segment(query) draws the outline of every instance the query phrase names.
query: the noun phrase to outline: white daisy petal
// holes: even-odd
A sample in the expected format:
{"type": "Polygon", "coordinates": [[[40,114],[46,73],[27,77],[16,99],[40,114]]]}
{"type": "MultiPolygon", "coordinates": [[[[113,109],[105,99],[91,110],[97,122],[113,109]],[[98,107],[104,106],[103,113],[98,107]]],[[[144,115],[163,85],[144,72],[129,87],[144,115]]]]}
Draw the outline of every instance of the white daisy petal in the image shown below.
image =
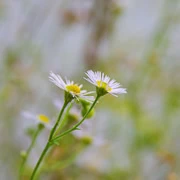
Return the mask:
{"type": "Polygon", "coordinates": [[[27,111],[22,111],[21,114],[22,116],[28,119],[36,120],[36,116],[33,114],[27,111]]]}
{"type": "Polygon", "coordinates": [[[50,72],[49,80],[55,84],[57,86],[63,89],[65,88],[65,84],[61,77],[57,75],[56,75],[52,72],[50,72]]]}
{"type": "Polygon", "coordinates": [[[93,84],[96,85],[96,82],[90,79],[86,78],[84,78],[84,79],[93,84]]]}

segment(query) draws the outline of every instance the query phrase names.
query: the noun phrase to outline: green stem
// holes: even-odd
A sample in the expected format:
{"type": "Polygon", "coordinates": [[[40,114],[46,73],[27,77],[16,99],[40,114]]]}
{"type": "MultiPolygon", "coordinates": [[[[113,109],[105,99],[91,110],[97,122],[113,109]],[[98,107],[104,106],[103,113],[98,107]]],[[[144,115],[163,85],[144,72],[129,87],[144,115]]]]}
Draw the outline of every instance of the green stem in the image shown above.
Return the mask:
{"type": "MultiPolygon", "coordinates": [[[[71,108],[72,108],[72,102],[67,108],[67,109],[63,118],[60,122],[58,128],[55,133],[54,136],[58,135],[58,134],[63,127],[67,119],[67,117],[71,108]]],[[[46,168],[43,167],[38,171],[44,171],[42,170],[46,168]]]]}
{"type": "Polygon", "coordinates": [[[69,102],[68,102],[65,100],[64,104],[60,112],[57,120],[56,123],[51,131],[49,138],[49,142],[51,140],[58,126],[61,119],[63,113],[65,109],[69,102]]]}
{"type": "Polygon", "coordinates": [[[51,140],[51,144],[52,143],[58,140],[63,136],[64,136],[69,133],[75,130],[77,130],[78,126],[81,125],[91,111],[97,102],[100,97],[101,96],[97,96],[93,103],[87,112],[79,123],[78,123],[70,129],[64,132],[57,136],[53,139],[51,140]]]}
{"type": "Polygon", "coordinates": [[[33,180],[38,169],[40,164],[43,159],[49,148],[50,146],[48,141],[38,161],[35,167],[31,176],[30,180],[33,180]]]}
{"type": "Polygon", "coordinates": [[[55,133],[61,119],[63,113],[66,107],[70,101],[67,101],[65,100],[64,104],[60,112],[56,122],[52,130],[51,129],[51,133],[50,133],[48,141],[38,161],[35,167],[31,176],[30,180],[33,180],[38,169],[41,163],[49,148],[51,146],[50,141],[52,140],[53,136],[55,133]]]}
{"type": "Polygon", "coordinates": [[[56,135],[58,135],[56,134],[60,132],[60,131],[64,126],[66,122],[66,121],[68,118],[69,113],[72,107],[72,102],[67,108],[67,109],[63,118],[60,122],[57,130],[55,134],[56,135]]]}
{"type": "Polygon", "coordinates": [[[19,174],[19,178],[20,180],[22,176],[24,171],[25,165],[29,156],[30,153],[32,149],[33,148],[37,138],[39,134],[42,129],[42,126],[38,126],[38,127],[32,138],[31,144],[30,145],[26,152],[26,154],[24,158],[23,156],[23,160],[20,167],[19,174]]]}

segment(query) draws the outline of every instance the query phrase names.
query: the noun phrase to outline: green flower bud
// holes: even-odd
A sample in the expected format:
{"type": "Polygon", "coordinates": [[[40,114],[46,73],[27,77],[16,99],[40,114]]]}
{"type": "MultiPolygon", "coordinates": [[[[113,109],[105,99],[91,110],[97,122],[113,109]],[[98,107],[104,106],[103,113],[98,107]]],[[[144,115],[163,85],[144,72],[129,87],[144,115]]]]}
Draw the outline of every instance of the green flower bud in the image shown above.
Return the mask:
{"type": "Polygon", "coordinates": [[[35,128],[33,127],[34,128],[30,127],[28,128],[27,128],[25,132],[28,136],[32,138],[32,137],[35,132],[35,128]]]}
{"type": "MultiPolygon", "coordinates": [[[[81,115],[84,116],[88,111],[90,107],[91,106],[85,106],[87,107],[83,107],[81,111],[81,115]]],[[[93,117],[95,113],[94,107],[89,113],[86,118],[89,119],[93,117]]]]}
{"type": "Polygon", "coordinates": [[[27,156],[27,152],[23,150],[20,152],[20,156],[23,158],[25,158],[27,156]]]}
{"type": "Polygon", "coordinates": [[[39,123],[38,126],[39,129],[42,129],[46,126],[42,123],[39,123]]]}
{"type": "Polygon", "coordinates": [[[68,116],[68,121],[72,122],[73,123],[77,123],[79,120],[79,116],[75,114],[71,113],[69,113],[68,116]]]}
{"type": "Polygon", "coordinates": [[[88,136],[85,136],[81,138],[81,140],[84,145],[88,145],[92,144],[93,141],[92,137],[88,136]]]}
{"type": "Polygon", "coordinates": [[[83,99],[80,99],[81,105],[84,107],[91,105],[91,103],[83,99]]]}

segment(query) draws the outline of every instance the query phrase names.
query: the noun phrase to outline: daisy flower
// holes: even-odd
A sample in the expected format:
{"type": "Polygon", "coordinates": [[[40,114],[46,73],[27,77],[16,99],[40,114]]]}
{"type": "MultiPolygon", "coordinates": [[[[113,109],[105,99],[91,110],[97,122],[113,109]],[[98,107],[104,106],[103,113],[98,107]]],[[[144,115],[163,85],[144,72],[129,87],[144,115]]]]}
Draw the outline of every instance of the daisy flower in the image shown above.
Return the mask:
{"type": "Polygon", "coordinates": [[[89,78],[83,78],[86,80],[91,83],[97,87],[96,90],[98,95],[101,96],[102,96],[108,93],[112,94],[112,95],[117,97],[118,93],[119,94],[127,93],[125,88],[121,88],[121,85],[113,79],[110,79],[110,77],[101,72],[97,71],[98,72],[92,72],[94,71],[90,70],[85,73],[88,77],[89,78]]]}
{"type": "Polygon", "coordinates": [[[54,83],[57,86],[67,92],[71,94],[73,98],[79,99],[80,98],[85,99],[85,100],[90,102],[94,101],[94,97],[92,96],[86,96],[92,93],[94,92],[88,92],[85,90],[80,89],[84,86],[82,84],[80,85],[77,84],[73,81],[67,80],[65,77],[65,81],[62,79],[60,75],[56,74],[55,74],[52,72],[50,72],[50,76],[49,77],[50,81],[54,83]]]}
{"type": "Polygon", "coordinates": [[[42,114],[40,114],[36,115],[26,111],[24,111],[21,113],[25,118],[33,120],[35,124],[43,124],[46,128],[51,129],[52,127],[51,123],[50,125],[50,120],[49,119],[46,115],[42,114]]]}

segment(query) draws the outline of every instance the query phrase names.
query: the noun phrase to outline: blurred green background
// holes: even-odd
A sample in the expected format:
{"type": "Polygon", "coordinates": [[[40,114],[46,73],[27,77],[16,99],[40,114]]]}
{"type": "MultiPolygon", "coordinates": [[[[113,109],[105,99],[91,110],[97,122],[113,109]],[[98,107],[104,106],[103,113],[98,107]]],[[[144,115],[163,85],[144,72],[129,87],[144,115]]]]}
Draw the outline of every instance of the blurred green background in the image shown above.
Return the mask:
{"type": "MultiPolygon", "coordinates": [[[[30,139],[25,132],[27,128],[33,126],[33,122],[20,114],[26,110],[35,113],[44,113],[52,119],[56,118],[59,110],[53,103],[63,101],[63,92],[48,81],[49,70],[84,84],[84,89],[93,90],[95,88],[83,80],[84,72],[89,69],[100,70],[121,83],[123,87],[127,88],[128,93],[117,98],[107,95],[97,104],[95,116],[87,121],[91,124],[90,133],[95,141],[85,141],[72,135],[65,137],[60,145],[53,150],[51,159],[46,162],[47,166],[42,171],[38,179],[49,180],[168,180],[180,180],[180,74],[180,52],[179,48],[180,40],[180,0],[174,0],[52,0],[30,0],[25,1],[1,0],[0,5],[0,180],[12,180],[16,179],[20,162],[20,151],[29,147],[30,139]],[[59,163],[53,167],[53,163],[59,163]]],[[[48,129],[44,131],[38,139],[37,145],[32,152],[28,162],[28,168],[24,179],[29,179],[28,175],[32,170],[43,148],[49,133],[48,129]]]]}

